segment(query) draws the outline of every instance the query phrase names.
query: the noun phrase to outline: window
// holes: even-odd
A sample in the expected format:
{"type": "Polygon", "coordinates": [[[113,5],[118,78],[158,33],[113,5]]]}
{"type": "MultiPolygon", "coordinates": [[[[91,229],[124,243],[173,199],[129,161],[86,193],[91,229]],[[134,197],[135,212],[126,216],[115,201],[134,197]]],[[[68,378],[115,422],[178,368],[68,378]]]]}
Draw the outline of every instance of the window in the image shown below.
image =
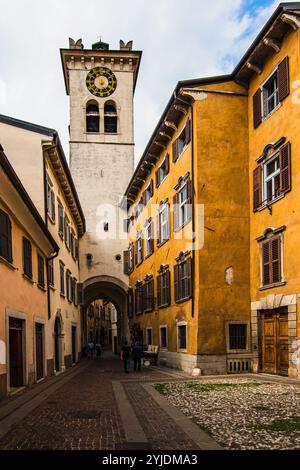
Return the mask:
{"type": "Polygon", "coordinates": [[[190,120],[187,120],[185,127],[184,127],[179,136],[173,143],[172,147],[173,161],[174,162],[178,161],[177,160],[184,151],[189,143],[191,139],[191,125],[190,120]]]}
{"type": "Polygon", "coordinates": [[[257,128],[261,123],[263,118],[267,118],[289,94],[289,59],[287,57],[281,61],[274,72],[270,77],[256,92],[253,97],[253,120],[254,128],[257,128]]]}
{"type": "Polygon", "coordinates": [[[0,256],[10,263],[12,263],[12,235],[11,224],[10,219],[6,213],[1,210],[0,211],[0,256]]]}
{"type": "Polygon", "coordinates": [[[48,281],[50,286],[53,287],[54,287],[54,260],[52,259],[51,258],[48,262],[48,281]]]}
{"type": "Polygon", "coordinates": [[[149,312],[153,310],[154,308],[154,279],[151,277],[147,277],[143,286],[143,308],[144,312],[149,312]]]}
{"type": "Polygon", "coordinates": [[[175,301],[178,302],[189,299],[192,295],[191,274],[191,257],[183,260],[179,259],[177,264],[174,267],[174,283],[175,297],[175,301]]]}
{"type": "Polygon", "coordinates": [[[65,296],[65,289],[64,272],[64,266],[61,262],[60,264],[60,291],[61,295],[65,296]]]}
{"type": "Polygon", "coordinates": [[[147,328],[146,331],[146,344],[148,345],[152,345],[152,328],[147,328]]]}
{"type": "Polygon", "coordinates": [[[186,178],[181,178],[178,185],[176,186],[177,192],[173,198],[174,210],[174,229],[175,231],[183,227],[186,223],[190,221],[192,212],[191,207],[192,200],[191,197],[191,182],[189,176],[184,177],[186,178]]]}
{"type": "Polygon", "coordinates": [[[155,174],[156,186],[157,187],[159,187],[161,183],[162,183],[167,176],[169,172],[169,156],[168,153],[162,163],[158,169],[155,174]]]}
{"type": "Polygon", "coordinates": [[[262,243],[262,280],[263,286],[271,285],[282,281],[281,272],[281,236],[276,236],[262,243]]]}
{"type": "Polygon", "coordinates": [[[170,305],[170,272],[168,268],[162,268],[162,269],[157,277],[157,297],[158,307],[161,308],[165,307],[170,305]]]}
{"type": "Polygon", "coordinates": [[[117,113],[115,103],[112,101],[110,101],[105,103],[104,108],[104,132],[107,133],[117,133],[117,113]]]}
{"type": "Polygon", "coordinates": [[[135,264],[136,266],[142,263],[143,259],[143,241],[142,232],[141,232],[137,234],[137,239],[135,243],[135,264]]]}
{"type": "Polygon", "coordinates": [[[28,239],[24,237],[23,240],[23,267],[24,273],[28,278],[32,279],[32,248],[31,243],[28,239]]]}
{"type": "Polygon", "coordinates": [[[53,185],[47,173],[46,178],[46,189],[47,213],[50,218],[54,223],[55,221],[55,196],[53,188],[53,185]]]}
{"type": "Polygon", "coordinates": [[[135,307],[136,315],[142,314],[143,312],[143,286],[141,282],[139,282],[136,284],[135,295],[135,307]]]}
{"type": "Polygon", "coordinates": [[[87,103],[86,108],[86,132],[89,133],[99,133],[100,124],[99,107],[97,102],[93,100],[92,100],[87,103]]]}
{"type": "Polygon", "coordinates": [[[72,281],[71,274],[69,270],[67,270],[66,273],[66,292],[67,300],[71,302],[72,298],[72,281]]]}
{"type": "Polygon", "coordinates": [[[59,202],[58,204],[58,232],[59,234],[63,239],[64,235],[64,211],[63,207],[59,202]]]}
{"type": "Polygon", "coordinates": [[[149,184],[143,193],[142,196],[141,205],[143,210],[143,206],[146,206],[150,200],[153,195],[153,181],[152,178],[149,184]]]}
{"type": "Polygon", "coordinates": [[[169,203],[166,201],[161,203],[158,210],[157,223],[157,244],[160,245],[162,244],[170,238],[170,208],[169,203]]]}
{"type": "Polygon", "coordinates": [[[64,223],[64,236],[65,244],[68,249],[70,249],[70,222],[67,216],[65,214],[64,223]]]}
{"type": "Polygon", "coordinates": [[[254,213],[262,206],[267,205],[278,198],[279,196],[283,195],[291,189],[291,154],[290,150],[291,148],[290,143],[285,143],[279,150],[274,152],[273,155],[266,157],[260,165],[253,171],[253,207],[254,213]]]}
{"type": "Polygon", "coordinates": [[[167,349],[167,327],[165,326],[161,326],[160,329],[160,348],[165,349],[167,349]]]}
{"type": "Polygon", "coordinates": [[[228,325],[229,331],[229,349],[232,350],[243,350],[247,349],[247,324],[230,324],[228,325]]]}
{"type": "Polygon", "coordinates": [[[45,287],[45,283],[44,268],[44,259],[42,256],[38,255],[38,285],[43,288],[45,287]]]}
{"type": "Polygon", "coordinates": [[[145,228],[146,248],[146,256],[150,256],[154,251],[154,226],[153,221],[151,218],[146,221],[145,228]]]}
{"type": "Polygon", "coordinates": [[[178,349],[181,350],[186,350],[187,348],[187,325],[185,324],[183,325],[178,325],[178,349]]]}

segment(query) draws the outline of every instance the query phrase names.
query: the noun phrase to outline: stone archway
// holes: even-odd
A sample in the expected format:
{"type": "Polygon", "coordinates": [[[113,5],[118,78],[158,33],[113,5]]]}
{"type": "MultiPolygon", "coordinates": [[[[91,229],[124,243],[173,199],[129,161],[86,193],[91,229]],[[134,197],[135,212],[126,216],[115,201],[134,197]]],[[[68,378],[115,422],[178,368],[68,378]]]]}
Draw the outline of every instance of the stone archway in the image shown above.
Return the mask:
{"type": "Polygon", "coordinates": [[[101,275],[90,278],[83,282],[83,296],[84,300],[83,311],[83,341],[87,343],[87,316],[86,314],[88,306],[95,300],[101,298],[110,302],[116,307],[117,313],[118,339],[119,346],[124,339],[129,340],[128,307],[128,286],[121,280],[112,276],[105,275],[101,275]]]}

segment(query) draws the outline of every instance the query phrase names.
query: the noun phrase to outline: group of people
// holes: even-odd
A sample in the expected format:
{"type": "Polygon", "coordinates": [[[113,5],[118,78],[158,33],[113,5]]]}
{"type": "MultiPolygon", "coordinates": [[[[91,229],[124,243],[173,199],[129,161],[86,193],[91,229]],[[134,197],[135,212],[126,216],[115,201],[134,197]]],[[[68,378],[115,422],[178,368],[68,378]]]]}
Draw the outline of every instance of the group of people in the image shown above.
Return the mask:
{"type": "Polygon", "coordinates": [[[87,344],[86,353],[87,351],[87,357],[90,359],[97,357],[101,357],[102,348],[100,343],[94,343],[93,339],[92,341],[91,339],[87,344]]]}
{"type": "Polygon", "coordinates": [[[143,356],[143,348],[139,341],[137,340],[135,341],[134,341],[132,345],[129,345],[127,341],[125,341],[123,347],[122,345],[121,354],[121,358],[123,361],[124,371],[125,373],[129,373],[130,365],[130,361],[131,357],[133,359],[134,367],[134,371],[141,371],[142,360],[143,356]]]}

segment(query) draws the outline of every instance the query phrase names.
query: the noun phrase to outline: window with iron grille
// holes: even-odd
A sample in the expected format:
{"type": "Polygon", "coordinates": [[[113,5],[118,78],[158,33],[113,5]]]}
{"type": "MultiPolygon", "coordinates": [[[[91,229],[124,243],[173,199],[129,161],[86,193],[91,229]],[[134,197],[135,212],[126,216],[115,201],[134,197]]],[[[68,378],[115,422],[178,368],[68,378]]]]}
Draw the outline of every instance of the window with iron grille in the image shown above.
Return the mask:
{"type": "Polygon", "coordinates": [[[247,349],[247,324],[229,324],[229,346],[230,350],[243,350],[247,349]]]}
{"type": "Polygon", "coordinates": [[[27,238],[23,237],[23,267],[24,273],[28,278],[32,279],[32,248],[31,243],[27,238]]]}
{"type": "Polygon", "coordinates": [[[1,210],[0,211],[0,256],[10,263],[12,263],[12,232],[10,219],[6,213],[1,210]]]}
{"type": "Polygon", "coordinates": [[[40,255],[38,255],[38,285],[43,288],[45,287],[45,283],[44,268],[44,258],[40,255]]]}
{"type": "Polygon", "coordinates": [[[178,349],[181,349],[186,350],[187,346],[187,325],[179,325],[178,328],[178,349]]]}

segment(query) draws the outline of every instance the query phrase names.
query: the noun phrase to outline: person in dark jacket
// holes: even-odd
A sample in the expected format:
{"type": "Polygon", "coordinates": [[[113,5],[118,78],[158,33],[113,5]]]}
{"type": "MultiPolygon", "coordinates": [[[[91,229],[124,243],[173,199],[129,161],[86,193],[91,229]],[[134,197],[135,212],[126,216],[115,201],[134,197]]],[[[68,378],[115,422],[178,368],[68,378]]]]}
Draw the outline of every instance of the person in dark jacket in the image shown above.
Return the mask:
{"type": "Polygon", "coordinates": [[[134,345],[132,347],[132,353],[134,364],[134,371],[141,371],[141,363],[143,355],[143,350],[142,345],[138,342],[140,341],[135,341],[134,345]]]}
{"type": "Polygon", "coordinates": [[[124,371],[125,373],[129,373],[130,358],[131,348],[127,341],[125,340],[123,347],[122,345],[121,354],[121,358],[123,361],[124,371]]]}

